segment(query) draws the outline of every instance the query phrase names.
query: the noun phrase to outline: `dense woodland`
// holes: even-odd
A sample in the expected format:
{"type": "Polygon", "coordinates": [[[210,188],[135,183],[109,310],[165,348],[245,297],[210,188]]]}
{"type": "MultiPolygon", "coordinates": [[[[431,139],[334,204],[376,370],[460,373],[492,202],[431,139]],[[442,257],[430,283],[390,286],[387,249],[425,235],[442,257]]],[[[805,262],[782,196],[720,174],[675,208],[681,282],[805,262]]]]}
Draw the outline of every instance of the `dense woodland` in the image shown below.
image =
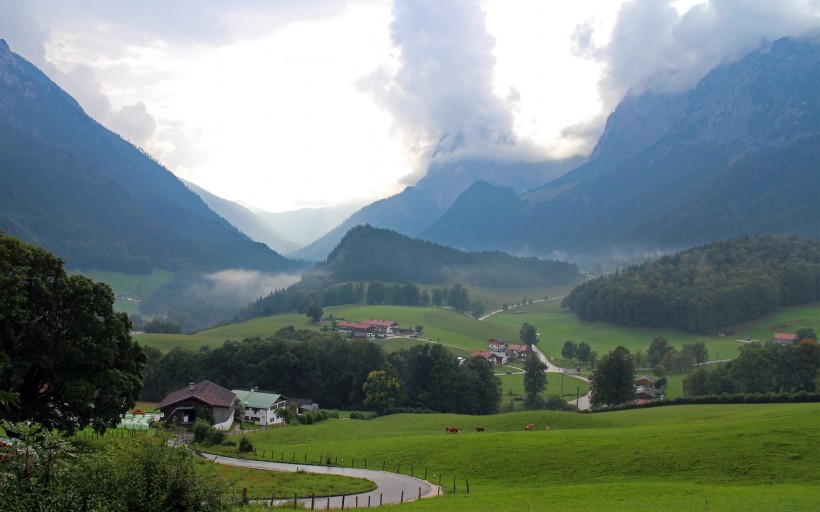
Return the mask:
{"type": "Polygon", "coordinates": [[[488,362],[477,358],[461,365],[447,349],[437,344],[420,345],[386,355],[380,346],[367,340],[349,340],[333,334],[286,328],[266,339],[251,338],[240,341],[227,341],[218,349],[194,351],[177,348],[163,356],[158,350],[146,346],[149,361],[142,396],[144,400],[159,401],[169,392],[183,387],[189,382],[207,379],[229,389],[256,387],[297,398],[311,398],[326,409],[339,408],[368,409],[382,412],[394,408],[407,408],[466,414],[490,414],[498,411],[500,396],[500,383],[493,373],[493,366],[488,362]],[[390,389],[380,394],[377,389],[390,389]]]}
{"type": "Polygon", "coordinates": [[[564,300],[562,304],[578,315],[581,320],[612,322],[628,326],[667,326],[698,333],[711,333],[723,327],[757,318],[782,306],[792,306],[820,300],[820,240],[780,236],[759,236],[752,238],[741,238],[709,244],[626,269],[579,285],[564,300]]]}

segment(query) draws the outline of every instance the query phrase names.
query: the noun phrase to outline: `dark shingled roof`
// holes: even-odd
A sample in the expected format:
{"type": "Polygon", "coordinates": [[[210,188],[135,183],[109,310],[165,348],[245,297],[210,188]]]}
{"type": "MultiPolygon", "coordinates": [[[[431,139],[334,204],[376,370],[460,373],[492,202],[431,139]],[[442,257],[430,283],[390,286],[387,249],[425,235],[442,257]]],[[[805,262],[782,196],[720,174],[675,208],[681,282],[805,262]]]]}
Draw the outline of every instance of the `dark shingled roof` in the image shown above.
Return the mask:
{"type": "Polygon", "coordinates": [[[233,404],[236,398],[236,394],[231,391],[209,381],[205,380],[193,385],[193,391],[189,386],[172,392],[162,400],[158,406],[159,410],[188,399],[193,398],[212,406],[230,408],[233,404]]]}

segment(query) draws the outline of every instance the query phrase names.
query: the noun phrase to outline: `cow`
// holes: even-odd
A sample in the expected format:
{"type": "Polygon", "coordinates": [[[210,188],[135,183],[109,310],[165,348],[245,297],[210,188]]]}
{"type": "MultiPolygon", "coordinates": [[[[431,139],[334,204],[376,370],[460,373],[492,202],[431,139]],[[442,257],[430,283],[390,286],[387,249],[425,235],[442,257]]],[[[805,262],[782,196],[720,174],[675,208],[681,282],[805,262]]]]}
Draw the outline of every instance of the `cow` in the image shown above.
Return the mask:
{"type": "Polygon", "coordinates": [[[449,433],[459,433],[459,431],[457,427],[453,426],[450,426],[446,427],[446,432],[449,433]]]}
{"type": "Polygon", "coordinates": [[[477,432],[483,432],[485,431],[484,427],[479,427],[481,426],[475,428],[476,433],[477,432]]]}
{"type": "Polygon", "coordinates": [[[532,423],[530,423],[526,425],[524,429],[526,431],[532,431],[535,429],[535,425],[532,423]]]}

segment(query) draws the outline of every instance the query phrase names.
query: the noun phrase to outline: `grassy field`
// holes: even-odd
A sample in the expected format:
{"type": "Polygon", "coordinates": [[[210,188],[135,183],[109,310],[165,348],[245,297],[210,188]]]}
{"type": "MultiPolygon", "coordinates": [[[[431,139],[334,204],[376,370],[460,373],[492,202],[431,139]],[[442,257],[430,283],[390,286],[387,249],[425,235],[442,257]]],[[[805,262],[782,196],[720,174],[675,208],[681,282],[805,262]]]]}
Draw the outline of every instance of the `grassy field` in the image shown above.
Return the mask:
{"type": "Polygon", "coordinates": [[[411,471],[445,487],[446,496],[400,506],[404,510],[491,511],[508,510],[614,511],[635,510],[671,511],[690,510],[726,511],[815,510],[820,500],[820,463],[820,432],[815,428],[820,417],[820,404],[762,404],[752,405],[667,407],[597,414],[562,413],[545,411],[523,412],[480,417],[449,415],[394,415],[368,421],[333,420],[309,426],[279,427],[248,435],[258,449],[286,457],[317,459],[324,454],[347,466],[363,467],[365,458],[370,468],[411,471]],[[448,424],[460,427],[462,434],[448,435],[443,431],[448,424]],[[524,424],[535,423],[537,431],[523,432],[524,424]],[[472,431],[478,424],[487,430],[481,434],[472,431]],[[456,492],[452,494],[453,478],[456,482],[456,492]],[[469,480],[470,494],[464,491],[469,480]]]}
{"type": "Polygon", "coordinates": [[[362,493],[375,489],[375,484],[371,481],[364,479],[339,476],[314,474],[304,472],[286,473],[235,467],[207,462],[203,460],[200,464],[214,467],[224,478],[233,483],[239,494],[243,489],[247,489],[247,496],[251,499],[270,499],[273,495],[282,498],[291,498],[295,495],[300,497],[321,496],[362,493]]]}
{"type": "Polygon", "coordinates": [[[154,269],[150,275],[137,275],[106,271],[86,271],[82,273],[94,281],[107,283],[112,289],[117,297],[122,294],[132,296],[137,301],[115,300],[115,310],[126,312],[130,314],[139,314],[139,301],[146,299],[164,285],[174,281],[176,277],[174,273],[164,270],[154,269]]]}

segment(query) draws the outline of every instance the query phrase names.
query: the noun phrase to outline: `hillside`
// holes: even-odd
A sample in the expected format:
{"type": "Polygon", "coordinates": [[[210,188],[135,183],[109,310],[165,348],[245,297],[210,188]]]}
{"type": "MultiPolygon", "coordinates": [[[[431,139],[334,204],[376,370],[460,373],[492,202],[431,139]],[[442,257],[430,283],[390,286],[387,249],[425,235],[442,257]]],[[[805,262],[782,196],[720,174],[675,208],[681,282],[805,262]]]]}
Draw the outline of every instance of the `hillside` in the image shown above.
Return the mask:
{"type": "Polygon", "coordinates": [[[718,242],[669,256],[579,285],[565,298],[563,304],[578,315],[581,320],[611,322],[629,326],[667,326],[700,333],[710,333],[721,327],[756,319],[780,307],[804,304],[820,299],[820,240],[788,237],[760,236],[718,242]]]}
{"type": "Polygon", "coordinates": [[[476,286],[514,288],[519,287],[564,285],[577,283],[581,277],[575,265],[563,262],[514,257],[500,252],[468,253],[437,244],[408,237],[395,232],[366,225],[351,229],[323,263],[318,265],[303,280],[308,283],[315,281],[327,281],[331,282],[376,280],[392,282],[437,283],[457,283],[476,286]]]}
{"type": "Polygon", "coordinates": [[[28,61],[11,52],[5,41],[0,40],[0,228],[8,234],[44,247],[65,260],[68,267],[105,269],[134,273],[149,273],[154,266],[174,270],[245,268],[271,272],[295,269],[298,264],[284,258],[261,243],[254,242],[207,207],[204,202],[171,173],[140,150],[88,117],[74,100],[28,61]]]}
{"type": "MultiPolygon", "coordinates": [[[[464,160],[452,162],[435,162],[430,165],[425,176],[414,186],[408,187],[400,193],[375,202],[360,209],[324,236],[300,250],[293,252],[290,256],[311,261],[323,261],[348,231],[358,225],[370,224],[375,227],[393,230],[408,236],[416,236],[433,223],[451,206],[458,196],[476,182],[481,181],[514,190],[518,194],[540,186],[579,165],[584,159],[572,158],[566,160],[538,162],[511,162],[487,160],[464,160]]],[[[450,244],[449,240],[440,240],[446,244],[450,244]]]]}
{"type": "MultiPolygon", "coordinates": [[[[504,211],[491,222],[456,213],[446,215],[451,221],[423,234],[432,241],[445,242],[454,233],[459,233],[459,248],[474,250],[493,248],[524,254],[566,254],[575,260],[622,258],[661,251],[667,252],[719,239],[763,233],[820,237],[820,217],[813,213],[811,201],[794,200],[820,188],[820,40],[781,39],[762,50],[709,72],[691,91],[667,96],[650,92],[626,98],[611,116],[589,162],[536,190],[522,195],[525,204],[513,211],[504,211]]],[[[453,206],[463,211],[481,207],[467,196],[453,206]]]]}

